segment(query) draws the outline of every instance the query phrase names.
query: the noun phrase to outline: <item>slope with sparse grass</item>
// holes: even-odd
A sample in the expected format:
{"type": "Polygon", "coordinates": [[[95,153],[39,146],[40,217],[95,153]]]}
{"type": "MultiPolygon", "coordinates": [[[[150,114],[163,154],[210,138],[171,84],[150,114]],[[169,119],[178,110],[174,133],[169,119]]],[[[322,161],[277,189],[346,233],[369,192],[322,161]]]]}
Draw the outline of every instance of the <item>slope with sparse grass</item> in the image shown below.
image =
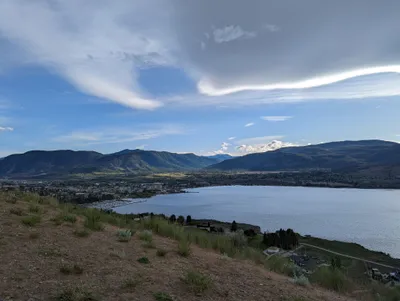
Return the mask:
{"type": "MultiPolygon", "coordinates": [[[[258,300],[280,301],[285,300],[315,300],[350,301],[352,293],[351,288],[342,291],[342,296],[314,285],[298,285],[287,276],[278,274],[270,270],[288,274],[290,267],[287,262],[279,261],[267,262],[260,252],[245,245],[238,245],[230,237],[195,231],[184,232],[182,227],[164,220],[149,219],[138,222],[92,209],[86,209],[66,204],[59,205],[53,199],[18,193],[0,193],[0,300],[111,300],[115,301],[130,300],[186,300],[258,300]],[[13,208],[20,208],[22,213],[18,215],[11,213],[13,208]],[[40,209],[29,210],[32,204],[40,209]],[[151,243],[152,249],[146,246],[151,243]]],[[[370,295],[359,296],[358,300],[373,300],[370,295]]],[[[386,292],[379,287],[381,296],[386,292]]],[[[331,289],[335,287],[321,283],[331,289]]]]}

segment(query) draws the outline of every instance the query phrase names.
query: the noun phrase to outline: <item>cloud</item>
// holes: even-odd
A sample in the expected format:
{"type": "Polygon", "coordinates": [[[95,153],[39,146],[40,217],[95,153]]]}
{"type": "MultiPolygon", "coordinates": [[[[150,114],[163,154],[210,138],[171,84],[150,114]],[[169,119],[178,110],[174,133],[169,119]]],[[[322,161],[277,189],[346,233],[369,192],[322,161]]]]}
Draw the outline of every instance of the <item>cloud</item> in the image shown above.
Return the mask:
{"type": "Polygon", "coordinates": [[[53,140],[55,142],[76,145],[102,145],[147,140],[170,135],[177,135],[185,133],[182,127],[173,125],[164,125],[158,128],[150,128],[138,130],[133,130],[125,128],[114,128],[93,130],[81,131],[77,131],[55,137],[53,140]]]}
{"type": "Polygon", "coordinates": [[[237,151],[243,154],[258,153],[262,152],[273,151],[282,148],[287,147],[296,146],[296,144],[276,140],[272,140],[272,141],[263,144],[247,145],[244,144],[236,147],[237,151]]]}
{"type": "Polygon", "coordinates": [[[232,140],[236,139],[236,137],[229,137],[228,140],[232,140]]]}
{"type": "Polygon", "coordinates": [[[0,4],[0,65],[10,68],[16,65],[37,65],[43,67],[65,79],[82,92],[130,107],[141,109],[154,109],[164,104],[247,105],[281,102],[313,101],[324,99],[354,99],[400,95],[400,54],[397,43],[397,33],[392,29],[400,26],[398,15],[400,3],[394,2],[386,6],[377,0],[332,1],[328,3],[316,0],[290,1],[256,0],[249,3],[239,0],[204,1],[166,0],[128,1],[86,0],[84,4],[80,0],[58,1],[2,0],[0,4]],[[197,84],[197,91],[193,91],[193,97],[178,95],[154,98],[142,89],[138,81],[142,69],[156,66],[179,68],[197,84]],[[364,11],[360,11],[359,7],[369,7],[364,11]]]}
{"type": "Polygon", "coordinates": [[[0,126],[0,132],[9,131],[13,131],[14,129],[15,128],[9,127],[4,127],[0,126]]]}
{"type": "Polygon", "coordinates": [[[214,41],[217,43],[221,43],[228,42],[243,38],[252,38],[256,37],[256,33],[254,32],[245,31],[239,26],[230,25],[223,28],[217,29],[216,28],[213,32],[214,41]]]}
{"type": "Polygon", "coordinates": [[[251,122],[246,124],[245,123],[245,127],[250,127],[254,125],[256,123],[251,122]]]}
{"type": "Polygon", "coordinates": [[[264,116],[260,117],[260,118],[266,121],[273,122],[285,121],[292,118],[292,116],[264,116]]]}
{"type": "Polygon", "coordinates": [[[281,135],[274,135],[272,136],[266,136],[256,137],[246,138],[235,141],[235,144],[241,145],[244,144],[263,144],[271,142],[273,140],[279,140],[285,137],[281,135]]]}

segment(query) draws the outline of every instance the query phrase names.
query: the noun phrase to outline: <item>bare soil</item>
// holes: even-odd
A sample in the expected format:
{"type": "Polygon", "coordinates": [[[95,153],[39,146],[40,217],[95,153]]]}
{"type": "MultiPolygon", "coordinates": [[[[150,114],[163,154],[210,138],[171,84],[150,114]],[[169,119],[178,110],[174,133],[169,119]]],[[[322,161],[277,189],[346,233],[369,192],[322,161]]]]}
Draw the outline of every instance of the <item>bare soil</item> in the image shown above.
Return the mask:
{"type": "Polygon", "coordinates": [[[235,300],[239,301],[250,300],[292,301],[296,300],[319,301],[323,300],[344,301],[353,299],[314,286],[304,287],[292,283],[289,278],[268,271],[262,266],[258,266],[253,263],[224,257],[214,252],[193,246],[191,255],[187,258],[179,256],[177,252],[177,241],[155,236],[154,241],[156,248],[162,248],[168,251],[165,257],[156,256],[157,249],[145,248],[137,234],[128,242],[118,242],[116,235],[117,227],[107,226],[103,231],[90,233],[89,237],[79,237],[74,234],[75,229],[83,229],[81,218],[74,224],[65,222],[60,226],[49,220],[58,213],[58,209],[47,205],[39,205],[44,212],[40,213],[42,220],[38,225],[31,227],[22,224],[21,219],[34,213],[29,213],[29,204],[18,200],[14,205],[0,200],[0,300],[58,300],[62,301],[105,300],[115,301],[142,300],[155,300],[154,293],[161,292],[168,294],[175,300],[189,301],[194,300],[235,300]],[[212,284],[202,295],[196,295],[182,279],[188,270],[194,270],[212,278],[212,284]],[[87,293],[85,298],[61,298],[60,293],[70,290],[92,293],[90,298],[87,293]],[[60,267],[73,267],[75,264],[83,269],[82,273],[62,273],[60,267]],[[149,264],[140,264],[137,260],[145,255],[150,260],[149,264]],[[22,208],[22,216],[10,213],[11,208],[22,208]]]}

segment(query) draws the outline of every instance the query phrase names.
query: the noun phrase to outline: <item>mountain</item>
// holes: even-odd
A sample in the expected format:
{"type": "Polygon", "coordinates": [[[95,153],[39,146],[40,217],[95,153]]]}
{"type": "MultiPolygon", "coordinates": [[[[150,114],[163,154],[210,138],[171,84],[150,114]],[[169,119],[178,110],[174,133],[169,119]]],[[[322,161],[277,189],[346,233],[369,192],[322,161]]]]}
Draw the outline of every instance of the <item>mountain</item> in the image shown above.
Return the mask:
{"type": "Polygon", "coordinates": [[[251,154],[218,163],[207,168],[217,170],[276,171],[281,171],[288,170],[292,171],[316,169],[325,169],[344,172],[349,171],[355,171],[378,166],[387,166],[400,165],[400,144],[392,142],[377,140],[363,140],[361,141],[349,141],[333,142],[315,145],[282,148],[277,150],[261,153],[251,154]]]}
{"type": "Polygon", "coordinates": [[[192,154],[180,154],[165,152],[137,150],[125,150],[115,153],[106,155],[91,151],[82,151],[58,150],[56,151],[30,151],[23,154],[17,154],[11,155],[0,160],[0,177],[34,176],[38,175],[49,174],[88,173],[99,171],[143,172],[150,171],[165,171],[192,170],[202,168],[220,162],[215,159],[199,156],[192,154]]]}
{"type": "Polygon", "coordinates": [[[217,160],[217,162],[221,162],[225,160],[228,160],[234,158],[234,157],[228,154],[215,154],[217,155],[207,156],[207,158],[209,158],[217,160]]]}

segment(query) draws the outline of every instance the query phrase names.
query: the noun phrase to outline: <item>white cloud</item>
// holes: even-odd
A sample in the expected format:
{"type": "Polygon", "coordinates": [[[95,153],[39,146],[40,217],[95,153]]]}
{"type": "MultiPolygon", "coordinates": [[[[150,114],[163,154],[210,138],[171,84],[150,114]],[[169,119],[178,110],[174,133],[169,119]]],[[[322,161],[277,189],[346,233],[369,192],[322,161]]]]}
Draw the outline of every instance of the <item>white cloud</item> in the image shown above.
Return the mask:
{"type": "Polygon", "coordinates": [[[236,137],[229,137],[228,140],[232,140],[236,139],[236,137]]]}
{"type": "Polygon", "coordinates": [[[5,131],[13,131],[14,129],[15,128],[9,127],[4,127],[0,126],[0,132],[5,131]]]}
{"type": "Polygon", "coordinates": [[[399,38],[393,29],[400,26],[398,15],[400,2],[385,6],[378,0],[332,1],[328,4],[317,0],[288,1],[256,0],[249,3],[238,0],[204,1],[164,0],[121,1],[91,0],[49,1],[45,0],[1,0],[0,5],[0,65],[11,69],[11,64],[38,65],[57,74],[85,93],[138,109],[153,109],[165,104],[248,105],[281,102],[291,102],[330,99],[354,99],[400,95],[400,54],[394,42],[399,38]],[[154,99],[142,90],[138,82],[141,69],[154,66],[169,66],[181,69],[197,83],[199,95],[160,98],[154,99]],[[369,7],[368,13],[359,10],[360,6],[369,7]]]}
{"type": "Polygon", "coordinates": [[[273,140],[279,140],[285,137],[281,135],[272,135],[270,136],[266,136],[256,137],[246,138],[235,141],[235,144],[241,145],[246,144],[263,144],[271,142],[273,140]]]}
{"type": "Polygon", "coordinates": [[[285,121],[292,118],[292,116],[264,116],[260,117],[260,118],[266,121],[274,122],[285,121]]]}
{"type": "Polygon", "coordinates": [[[230,25],[223,28],[215,29],[214,29],[213,33],[214,41],[217,43],[221,43],[228,42],[243,38],[252,38],[256,37],[256,33],[243,30],[240,26],[238,26],[230,25]]]}
{"type": "Polygon", "coordinates": [[[281,141],[277,140],[273,140],[267,143],[253,144],[255,145],[244,144],[237,146],[236,149],[239,153],[244,154],[257,153],[271,151],[286,147],[296,146],[296,144],[281,141]]]}
{"type": "Polygon", "coordinates": [[[81,131],[77,131],[53,138],[54,142],[76,145],[99,145],[121,143],[125,143],[129,142],[147,140],[169,135],[177,135],[182,134],[185,132],[182,127],[173,125],[165,125],[158,128],[150,128],[138,130],[133,130],[125,128],[114,128],[93,130],[81,131]]]}
{"type": "Polygon", "coordinates": [[[246,124],[245,123],[245,127],[250,127],[254,125],[256,123],[251,122],[246,124]]]}
{"type": "Polygon", "coordinates": [[[220,149],[216,151],[212,152],[212,154],[223,154],[227,153],[228,149],[231,144],[224,142],[222,142],[220,149]]]}

